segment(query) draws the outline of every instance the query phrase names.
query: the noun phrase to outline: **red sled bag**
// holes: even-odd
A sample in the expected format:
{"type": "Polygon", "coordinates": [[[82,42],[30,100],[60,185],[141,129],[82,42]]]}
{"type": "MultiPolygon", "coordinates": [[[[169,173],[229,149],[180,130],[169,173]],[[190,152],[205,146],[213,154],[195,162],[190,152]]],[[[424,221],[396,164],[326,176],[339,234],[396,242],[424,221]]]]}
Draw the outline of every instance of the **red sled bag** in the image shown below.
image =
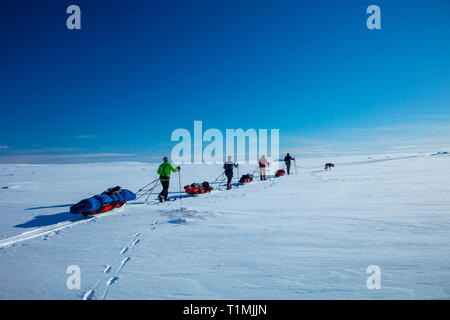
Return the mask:
{"type": "Polygon", "coordinates": [[[275,174],[276,177],[284,176],[285,175],[285,171],[284,169],[280,169],[276,171],[275,174]]]}
{"type": "Polygon", "coordinates": [[[244,174],[246,175],[242,175],[239,181],[241,183],[245,183],[252,182],[253,180],[253,174],[244,174]]]}
{"type": "Polygon", "coordinates": [[[184,188],[187,194],[191,195],[198,194],[202,194],[210,192],[213,188],[209,185],[209,183],[205,181],[206,182],[200,183],[202,184],[194,183],[190,185],[184,186],[184,188]]]}
{"type": "Polygon", "coordinates": [[[185,186],[184,185],[184,190],[185,188],[186,193],[190,195],[195,194],[200,190],[200,186],[198,184],[194,183],[193,184],[185,186]]]}

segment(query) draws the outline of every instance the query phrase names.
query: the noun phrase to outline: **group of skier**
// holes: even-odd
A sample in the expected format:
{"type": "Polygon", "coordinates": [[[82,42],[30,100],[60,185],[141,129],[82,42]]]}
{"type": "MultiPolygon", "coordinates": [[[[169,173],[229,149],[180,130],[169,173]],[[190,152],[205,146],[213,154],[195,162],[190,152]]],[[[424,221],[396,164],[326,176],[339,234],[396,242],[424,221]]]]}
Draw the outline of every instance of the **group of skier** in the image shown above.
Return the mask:
{"type": "MultiPolygon", "coordinates": [[[[163,157],[163,163],[159,167],[157,171],[162,186],[162,190],[158,197],[160,202],[168,200],[168,192],[171,172],[178,172],[181,170],[180,166],[175,167],[169,162],[167,157],[163,157]]],[[[226,161],[223,167],[225,175],[227,179],[227,189],[231,189],[231,180],[232,182],[234,168],[238,168],[239,164],[233,162],[232,156],[228,156],[226,161]]],[[[266,166],[270,165],[265,156],[264,154],[259,160],[260,180],[266,180],[266,166]]],[[[293,159],[295,162],[295,158],[292,158],[288,152],[284,159],[288,175],[290,174],[291,162],[293,159]]]]}

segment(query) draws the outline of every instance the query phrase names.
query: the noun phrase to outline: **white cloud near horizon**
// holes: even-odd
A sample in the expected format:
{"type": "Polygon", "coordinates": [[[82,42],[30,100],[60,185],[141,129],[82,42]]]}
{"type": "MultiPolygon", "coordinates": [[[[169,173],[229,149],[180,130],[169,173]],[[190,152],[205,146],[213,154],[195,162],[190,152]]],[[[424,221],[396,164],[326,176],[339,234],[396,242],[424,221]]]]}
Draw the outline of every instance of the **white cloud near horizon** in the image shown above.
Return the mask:
{"type": "Polygon", "coordinates": [[[22,154],[6,155],[0,156],[0,163],[25,163],[23,164],[32,163],[38,164],[41,163],[73,163],[87,161],[101,161],[121,159],[128,157],[136,156],[134,154],[108,153],[85,153],[81,154],[22,154]]]}

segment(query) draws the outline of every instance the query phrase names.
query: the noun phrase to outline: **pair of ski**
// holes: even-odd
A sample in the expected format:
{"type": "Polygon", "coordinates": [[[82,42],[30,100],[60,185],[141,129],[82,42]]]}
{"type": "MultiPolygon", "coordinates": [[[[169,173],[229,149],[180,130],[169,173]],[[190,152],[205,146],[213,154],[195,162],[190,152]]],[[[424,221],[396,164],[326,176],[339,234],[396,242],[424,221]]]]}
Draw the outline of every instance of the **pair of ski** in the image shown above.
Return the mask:
{"type": "Polygon", "coordinates": [[[164,199],[160,196],[158,196],[158,198],[159,202],[156,203],[161,203],[171,201],[175,201],[179,199],[182,199],[180,198],[170,198],[164,199]]]}

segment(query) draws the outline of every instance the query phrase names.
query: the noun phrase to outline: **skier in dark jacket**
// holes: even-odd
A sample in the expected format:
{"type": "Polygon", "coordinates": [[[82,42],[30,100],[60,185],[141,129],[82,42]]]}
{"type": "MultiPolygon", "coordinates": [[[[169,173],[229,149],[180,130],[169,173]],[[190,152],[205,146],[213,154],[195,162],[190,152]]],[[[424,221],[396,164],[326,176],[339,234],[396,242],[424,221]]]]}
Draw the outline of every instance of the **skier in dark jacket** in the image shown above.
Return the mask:
{"type": "Polygon", "coordinates": [[[225,171],[225,174],[227,178],[227,189],[231,189],[231,182],[233,175],[233,168],[236,167],[237,169],[238,165],[239,164],[235,164],[232,160],[232,156],[228,156],[226,161],[223,167],[225,171]]]}
{"type": "Polygon", "coordinates": [[[169,162],[167,157],[164,157],[163,160],[164,161],[159,167],[157,171],[157,172],[160,177],[160,181],[163,188],[161,192],[158,196],[158,198],[160,202],[169,200],[168,199],[168,193],[170,177],[170,173],[172,172],[176,172],[180,171],[180,165],[176,168],[174,168],[170,162],[169,162]]]}
{"type": "Polygon", "coordinates": [[[288,152],[284,159],[285,164],[287,169],[287,173],[288,175],[290,174],[291,160],[294,160],[295,162],[295,158],[292,158],[289,154],[288,152]]]}

